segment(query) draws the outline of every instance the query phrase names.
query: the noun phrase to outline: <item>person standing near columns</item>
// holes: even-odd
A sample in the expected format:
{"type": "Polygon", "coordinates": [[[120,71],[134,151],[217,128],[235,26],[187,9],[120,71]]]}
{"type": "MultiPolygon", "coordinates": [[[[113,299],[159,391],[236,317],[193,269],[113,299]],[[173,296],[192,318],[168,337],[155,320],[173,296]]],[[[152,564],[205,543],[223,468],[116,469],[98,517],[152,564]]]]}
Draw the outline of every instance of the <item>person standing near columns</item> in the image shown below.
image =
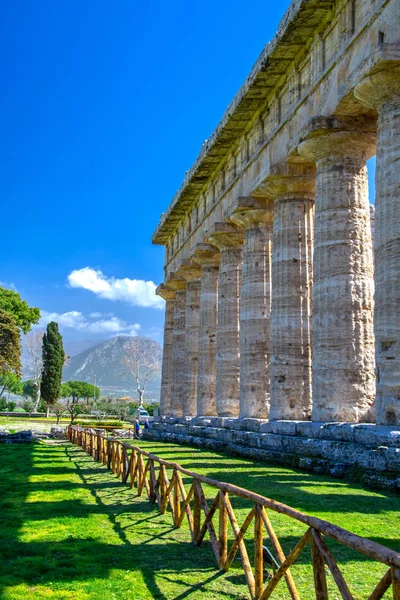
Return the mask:
{"type": "Polygon", "coordinates": [[[183,261],[177,273],[188,282],[186,291],[185,338],[184,363],[183,396],[183,416],[196,416],[197,412],[197,394],[198,360],[199,328],[199,317],[201,277],[201,268],[197,264],[190,260],[183,260],[183,261]]]}
{"type": "Polygon", "coordinates": [[[332,119],[317,118],[307,129],[306,139],[299,146],[300,155],[316,164],[316,179],[313,283],[312,304],[313,308],[312,325],[312,396],[313,402],[312,417],[313,421],[360,421],[368,412],[375,399],[373,313],[373,265],[366,161],[374,152],[375,137],[366,123],[364,132],[357,122],[357,130],[351,122],[345,131],[342,119],[340,131],[332,119]]]}
{"type": "Polygon", "coordinates": [[[197,416],[216,416],[216,349],[218,288],[219,266],[219,252],[212,246],[205,244],[198,244],[194,250],[192,259],[202,267],[201,286],[200,293],[198,363],[197,402],[197,416]]]}
{"type": "Polygon", "coordinates": [[[254,418],[267,419],[269,414],[270,378],[269,370],[270,348],[271,273],[271,256],[273,209],[272,201],[251,198],[239,198],[237,208],[229,219],[244,230],[242,277],[240,305],[240,418],[254,418]]]}
{"type": "Polygon", "coordinates": [[[386,51],[390,51],[390,46],[377,49],[376,65],[371,74],[355,87],[355,96],[365,104],[376,109],[378,113],[376,165],[375,232],[375,316],[374,320],[376,351],[377,391],[376,400],[376,418],[378,424],[393,425],[400,425],[400,170],[400,61],[380,60],[380,53],[383,59],[386,51]]]}
{"type": "Polygon", "coordinates": [[[166,302],[165,309],[164,336],[163,351],[160,396],[160,415],[170,415],[171,384],[172,372],[172,354],[173,340],[174,318],[174,311],[175,291],[169,289],[163,283],[156,288],[156,294],[163,298],[166,302]]]}
{"type": "Polygon", "coordinates": [[[272,270],[271,357],[271,395],[270,420],[311,420],[312,399],[311,374],[311,306],[312,276],[313,226],[313,211],[315,188],[315,168],[311,165],[281,163],[271,166],[269,176],[263,188],[274,201],[272,270]]]}
{"type": "Polygon", "coordinates": [[[166,283],[167,287],[176,291],[174,310],[174,325],[173,336],[172,359],[171,398],[170,399],[170,415],[176,417],[181,417],[183,414],[183,397],[185,354],[185,331],[186,309],[186,290],[187,284],[186,280],[173,273],[171,274],[166,283]]]}
{"type": "Polygon", "coordinates": [[[208,240],[210,244],[216,246],[220,251],[220,261],[218,299],[217,352],[216,395],[216,406],[218,416],[229,417],[239,417],[239,384],[240,362],[239,335],[239,317],[242,259],[242,253],[243,235],[236,226],[224,223],[215,223],[208,240]]]}

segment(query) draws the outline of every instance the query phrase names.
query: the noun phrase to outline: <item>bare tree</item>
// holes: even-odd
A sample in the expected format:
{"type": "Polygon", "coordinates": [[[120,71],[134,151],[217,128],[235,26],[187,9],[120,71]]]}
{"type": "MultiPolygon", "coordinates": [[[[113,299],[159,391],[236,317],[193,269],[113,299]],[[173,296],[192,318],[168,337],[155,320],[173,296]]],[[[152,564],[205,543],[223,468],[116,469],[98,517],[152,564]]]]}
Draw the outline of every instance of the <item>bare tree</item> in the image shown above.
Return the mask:
{"type": "Polygon", "coordinates": [[[40,388],[43,363],[42,362],[42,343],[44,332],[42,329],[35,329],[26,335],[25,340],[25,346],[28,357],[28,367],[30,371],[32,379],[36,387],[36,395],[33,412],[37,412],[40,400],[40,388]]]}
{"type": "Polygon", "coordinates": [[[162,353],[159,343],[148,338],[138,337],[128,339],[124,346],[124,356],[121,362],[124,368],[124,372],[130,374],[134,379],[136,383],[136,387],[139,398],[139,403],[142,404],[145,390],[147,384],[152,375],[161,370],[161,361],[162,353]]]}

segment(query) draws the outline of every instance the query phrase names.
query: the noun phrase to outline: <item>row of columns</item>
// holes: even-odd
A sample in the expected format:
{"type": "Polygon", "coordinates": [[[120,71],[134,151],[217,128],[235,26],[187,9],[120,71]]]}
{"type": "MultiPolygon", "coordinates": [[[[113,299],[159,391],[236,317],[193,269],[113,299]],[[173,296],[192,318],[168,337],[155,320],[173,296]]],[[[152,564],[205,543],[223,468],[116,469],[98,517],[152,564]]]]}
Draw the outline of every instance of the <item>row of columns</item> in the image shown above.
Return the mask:
{"type": "Polygon", "coordinates": [[[166,300],[166,314],[161,399],[161,413],[175,416],[196,415],[327,421],[358,421],[367,418],[375,399],[375,359],[377,366],[376,421],[391,424],[400,423],[400,200],[398,171],[400,130],[399,75],[395,75],[397,86],[392,85],[393,70],[369,77],[356,88],[356,96],[379,110],[377,136],[368,122],[317,120],[309,126],[298,148],[298,162],[273,165],[262,189],[263,197],[240,198],[227,223],[216,223],[204,243],[197,245],[190,259],[157,290],[166,300]],[[367,159],[374,154],[377,137],[375,294],[375,336],[374,331],[374,274],[366,164],[367,159]]]}

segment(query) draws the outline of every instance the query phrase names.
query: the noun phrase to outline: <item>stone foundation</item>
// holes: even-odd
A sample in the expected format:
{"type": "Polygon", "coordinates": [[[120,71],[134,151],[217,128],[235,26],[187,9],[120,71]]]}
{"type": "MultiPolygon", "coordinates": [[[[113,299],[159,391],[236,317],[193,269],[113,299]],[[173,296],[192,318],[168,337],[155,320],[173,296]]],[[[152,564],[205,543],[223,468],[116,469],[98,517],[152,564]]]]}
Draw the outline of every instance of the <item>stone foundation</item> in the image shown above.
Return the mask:
{"type": "Polygon", "coordinates": [[[341,478],[348,478],[362,483],[367,486],[397,490],[400,494],[400,427],[378,426],[371,424],[331,423],[321,423],[306,421],[276,421],[272,422],[256,419],[240,419],[217,417],[199,417],[189,418],[157,417],[152,424],[151,429],[143,431],[143,439],[186,444],[230,453],[254,459],[276,463],[341,478]]]}

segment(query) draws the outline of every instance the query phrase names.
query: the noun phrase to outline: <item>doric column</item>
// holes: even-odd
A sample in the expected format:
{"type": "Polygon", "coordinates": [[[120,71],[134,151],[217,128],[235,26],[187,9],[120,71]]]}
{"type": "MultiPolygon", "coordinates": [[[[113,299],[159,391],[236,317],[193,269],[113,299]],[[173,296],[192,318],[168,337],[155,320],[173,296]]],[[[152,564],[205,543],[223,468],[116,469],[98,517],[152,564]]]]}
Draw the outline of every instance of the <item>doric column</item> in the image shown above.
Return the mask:
{"type": "Polygon", "coordinates": [[[163,352],[160,397],[160,415],[170,415],[171,384],[172,372],[172,354],[173,340],[174,318],[174,309],[175,291],[168,289],[163,283],[156,288],[156,294],[164,298],[166,302],[165,309],[164,335],[163,352]]]}
{"type": "Polygon", "coordinates": [[[278,164],[271,166],[265,189],[274,202],[272,269],[271,358],[271,383],[270,420],[306,420],[311,418],[312,399],[311,374],[311,314],[313,227],[315,183],[315,167],[299,164],[278,164]]]}
{"type": "Polygon", "coordinates": [[[183,399],[184,377],[185,355],[185,332],[186,310],[186,290],[187,284],[186,280],[172,273],[166,282],[168,287],[176,291],[174,310],[173,349],[172,350],[172,370],[171,387],[170,410],[171,416],[180,417],[183,415],[183,399]]]}
{"type": "Polygon", "coordinates": [[[400,425],[400,169],[400,60],[394,64],[390,61],[378,63],[374,72],[356,87],[355,95],[365,103],[378,110],[376,165],[375,231],[375,305],[374,325],[375,331],[377,386],[376,404],[377,424],[400,425]]]}
{"type": "Polygon", "coordinates": [[[183,416],[196,416],[197,412],[197,391],[198,369],[199,320],[200,294],[201,280],[200,282],[201,268],[195,263],[189,260],[183,260],[182,264],[178,272],[188,283],[186,291],[185,341],[184,362],[183,408],[183,416]]]}
{"type": "MultiPolygon", "coordinates": [[[[313,402],[312,419],[316,421],[359,421],[368,411],[373,402],[375,393],[373,317],[373,266],[367,176],[366,161],[374,152],[374,134],[360,131],[336,131],[330,122],[323,131],[308,130],[309,139],[301,143],[299,151],[306,159],[315,161],[317,170],[316,186],[312,310],[312,394],[313,402]]],[[[321,117],[318,121],[319,129],[321,125],[321,117]]]]}
{"type": "Polygon", "coordinates": [[[217,352],[216,397],[216,405],[218,416],[238,417],[239,412],[239,378],[240,366],[239,361],[240,357],[239,342],[239,317],[243,235],[236,226],[223,223],[215,223],[208,242],[220,249],[220,261],[218,299],[217,352]]]}
{"type": "Polygon", "coordinates": [[[197,416],[216,416],[216,345],[217,323],[218,282],[219,272],[219,252],[213,247],[206,244],[199,244],[195,247],[193,258],[202,268],[200,296],[199,335],[198,354],[197,412],[197,416]]]}
{"type": "Polygon", "coordinates": [[[252,417],[266,419],[269,414],[269,393],[270,325],[271,295],[271,256],[272,234],[273,206],[271,202],[250,198],[239,198],[237,208],[230,218],[235,224],[244,229],[242,279],[240,304],[240,418],[252,417]]]}

